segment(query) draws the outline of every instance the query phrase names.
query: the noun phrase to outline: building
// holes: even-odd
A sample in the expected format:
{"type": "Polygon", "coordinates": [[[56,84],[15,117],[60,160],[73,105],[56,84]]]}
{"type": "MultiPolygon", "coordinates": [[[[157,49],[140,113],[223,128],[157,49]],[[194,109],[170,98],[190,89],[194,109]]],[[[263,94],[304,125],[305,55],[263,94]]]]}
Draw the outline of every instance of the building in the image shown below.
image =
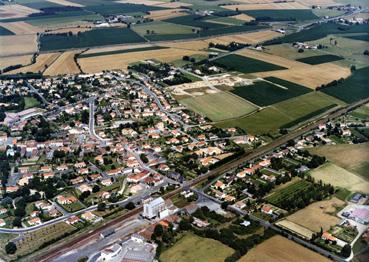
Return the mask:
{"type": "Polygon", "coordinates": [[[168,215],[168,211],[166,208],[165,202],[163,198],[161,197],[155,199],[154,200],[151,198],[148,199],[143,202],[143,216],[148,218],[151,219],[157,217],[163,218],[164,217],[168,215]]]}
{"type": "Polygon", "coordinates": [[[123,247],[118,244],[113,244],[113,245],[106,248],[101,251],[101,253],[99,261],[109,261],[114,260],[119,257],[120,257],[122,249],[122,248],[123,247]]]}

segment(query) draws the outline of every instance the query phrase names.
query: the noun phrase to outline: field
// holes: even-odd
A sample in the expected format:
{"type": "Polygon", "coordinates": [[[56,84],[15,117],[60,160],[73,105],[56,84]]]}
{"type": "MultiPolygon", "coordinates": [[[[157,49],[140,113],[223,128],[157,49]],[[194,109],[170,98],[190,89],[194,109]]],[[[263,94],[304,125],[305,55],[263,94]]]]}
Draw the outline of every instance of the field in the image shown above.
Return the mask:
{"type": "Polygon", "coordinates": [[[219,121],[231,118],[235,118],[251,113],[257,109],[252,105],[246,101],[231,94],[224,92],[218,92],[220,93],[208,94],[189,98],[181,99],[180,103],[185,105],[187,107],[196,112],[206,116],[213,121],[219,121]]]}
{"type": "Polygon", "coordinates": [[[30,63],[32,58],[32,55],[22,55],[18,56],[2,57],[0,59],[0,69],[5,68],[12,65],[19,65],[17,64],[24,65],[30,63]]]}
{"type": "Polygon", "coordinates": [[[318,18],[311,10],[305,9],[284,10],[280,9],[282,10],[249,10],[245,11],[246,14],[254,18],[259,21],[298,21],[313,20],[318,18]]]}
{"type": "Polygon", "coordinates": [[[260,106],[265,106],[280,102],[291,98],[305,94],[311,91],[310,89],[288,82],[282,83],[280,79],[270,78],[263,80],[259,81],[255,81],[252,85],[248,86],[238,87],[231,91],[233,93],[260,106]]]}
{"type": "Polygon", "coordinates": [[[53,35],[43,35],[40,39],[40,51],[60,50],[72,48],[83,48],[88,47],[108,45],[128,43],[133,43],[144,42],[145,40],[141,37],[131,30],[127,28],[107,28],[103,29],[97,29],[81,33],[79,36],[74,35],[70,36],[57,34],[53,35]]]}
{"type": "Polygon", "coordinates": [[[1,26],[9,30],[15,34],[17,35],[28,34],[35,34],[41,31],[40,29],[25,22],[20,21],[18,22],[0,23],[1,26]]]}
{"type": "Polygon", "coordinates": [[[0,42],[2,46],[3,46],[7,48],[0,48],[0,57],[19,55],[32,54],[36,52],[37,50],[36,35],[34,34],[32,35],[16,35],[4,36],[0,36],[0,42]]]}
{"type": "Polygon", "coordinates": [[[85,58],[92,57],[109,55],[120,54],[135,52],[149,51],[154,50],[166,49],[168,47],[154,46],[147,46],[143,47],[134,48],[126,49],[121,49],[117,50],[107,51],[92,53],[85,53],[78,56],[78,58],[85,58]]]}
{"type": "Polygon", "coordinates": [[[231,10],[242,10],[240,11],[247,10],[285,10],[304,9],[308,9],[308,7],[301,4],[297,2],[289,2],[283,3],[284,2],[280,3],[252,3],[224,6],[224,8],[231,10]]]}
{"type": "Polygon", "coordinates": [[[40,104],[40,103],[36,98],[32,97],[24,97],[24,103],[25,101],[24,109],[26,109],[39,106],[40,104]]]}
{"type": "Polygon", "coordinates": [[[304,57],[306,58],[297,59],[297,61],[304,63],[306,63],[312,65],[320,64],[330,62],[338,61],[344,59],[344,58],[339,56],[333,55],[319,55],[321,56],[304,57]]]}
{"type": "Polygon", "coordinates": [[[182,13],[183,9],[165,9],[167,10],[163,10],[151,11],[150,10],[149,15],[145,16],[146,17],[154,20],[157,21],[168,19],[185,15],[187,14],[183,12],[182,13]]]}
{"type": "Polygon", "coordinates": [[[167,250],[163,252],[160,256],[160,261],[165,262],[181,262],[194,261],[192,262],[209,261],[220,262],[233,253],[233,249],[230,248],[217,241],[212,239],[202,238],[192,234],[186,234],[183,238],[178,241],[174,246],[167,250]]]}
{"type": "Polygon", "coordinates": [[[72,2],[74,1],[60,0],[46,0],[49,2],[55,3],[60,5],[69,6],[83,7],[83,5],[76,3],[72,2]]]}
{"type": "Polygon", "coordinates": [[[11,74],[23,72],[23,73],[32,72],[36,73],[38,72],[42,72],[57,59],[60,55],[60,53],[47,53],[45,54],[40,54],[36,59],[36,63],[31,65],[20,68],[9,72],[11,74]]]}
{"type": "Polygon", "coordinates": [[[44,75],[52,76],[66,74],[76,74],[80,73],[80,71],[77,65],[74,60],[74,56],[80,52],[74,51],[67,51],[62,54],[44,71],[44,75]]]}
{"type": "Polygon", "coordinates": [[[342,100],[348,103],[351,103],[369,97],[369,87],[367,84],[369,80],[369,67],[364,67],[366,68],[359,69],[353,72],[353,75],[346,79],[343,83],[339,83],[338,85],[329,87],[323,89],[323,92],[342,100]]]}
{"type": "Polygon", "coordinates": [[[132,15],[139,14],[144,14],[150,11],[152,11],[166,9],[165,7],[149,6],[141,4],[120,3],[112,1],[111,2],[103,4],[91,5],[85,7],[86,10],[98,13],[104,16],[104,15],[125,14],[134,14],[132,15]]]}
{"type": "Polygon", "coordinates": [[[241,262],[282,262],[280,261],[289,262],[293,262],[297,261],[302,262],[308,262],[313,261],[326,262],[330,261],[330,260],[313,251],[310,250],[282,236],[277,235],[273,237],[256,246],[256,247],[252,249],[238,261],[241,262]]]}
{"type": "Polygon", "coordinates": [[[237,71],[244,73],[251,73],[267,71],[286,69],[283,67],[277,66],[277,65],[252,58],[240,56],[241,55],[229,54],[231,55],[224,56],[216,59],[212,61],[215,65],[225,68],[228,70],[237,71]]]}
{"type": "Polygon", "coordinates": [[[31,14],[40,12],[38,10],[21,5],[15,4],[11,4],[13,5],[1,5],[0,8],[0,20],[16,18],[20,18],[25,17],[31,14]]]}
{"type": "Polygon", "coordinates": [[[263,42],[280,36],[280,35],[281,34],[274,31],[268,30],[264,30],[262,31],[254,32],[231,35],[216,37],[205,40],[206,42],[210,42],[223,44],[227,44],[234,41],[236,42],[243,43],[255,44],[263,42]]]}
{"type": "Polygon", "coordinates": [[[344,104],[340,101],[324,94],[320,92],[313,92],[287,100],[266,108],[249,116],[234,120],[224,121],[218,124],[221,127],[226,127],[237,126],[253,134],[262,134],[273,133],[283,126],[288,125],[292,122],[294,122],[299,119],[301,122],[305,121],[322,113],[320,110],[336,105],[340,105],[344,104]]]}
{"type": "Polygon", "coordinates": [[[0,25],[0,36],[3,36],[14,35],[14,33],[6,28],[0,25]]]}
{"type": "Polygon", "coordinates": [[[328,230],[331,226],[338,224],[341,220],[333,215],[337,209],[345,205],[345,202],[334,197],[329,200],[325,200],[313,203],[289,216],[285,219],[287,220],[301,226],[306,228],[314,232],[319,232],[322,226],[324,230],[328,230]]]}
{"type": "Polygon", "coordinates": [[[135,32],[150,39],[150,36],[155,35],[153,36],[160,35],[167,35],[174,34],[172,35],[185,34],[191,34],[193,33],[192,29],[194,28],[192,27],[183,25],[179,25],[171,23],[169,23],[161,21],[153,21],[155,22],[146,23],[134,26],[133,29],[135,32]]]}
{"type": "Polygon", "coordinates": [[[329,163],[315,169],[310,172],[313,177],[318,180],[321,180],[326,183],[329,183],[337,187],[345,188],[351,191],[361,192],[369,194],[369,182],[364,179],[363,178],[336,165],[331,163],[329,163]]]}

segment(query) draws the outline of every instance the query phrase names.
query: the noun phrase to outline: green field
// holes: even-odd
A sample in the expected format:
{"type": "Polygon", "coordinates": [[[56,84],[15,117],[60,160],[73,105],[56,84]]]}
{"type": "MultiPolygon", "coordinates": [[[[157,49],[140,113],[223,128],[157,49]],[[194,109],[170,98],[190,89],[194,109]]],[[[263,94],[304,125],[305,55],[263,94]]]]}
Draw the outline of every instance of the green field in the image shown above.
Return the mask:
{"type": "Polygon", "coordinates": [[[313,20],[318,18],[311,10],[307,9],[295,9],[293,10],[251,10],[243,11],[243,13],[245,13],[250,16],[255,18],[258,21],[298,21],[313,20]]]}
{"type": "Polygon", "coordinates": [[[7,29],[1,26],[0,27],[0,36],[3,36],[14,35],[14,33],[7,29]]]}
{"type": "Polygon", "coordinates": [[[311,189],[312,184],[309,182],[305,180],[300,180],[288,186],[276,191],[267,197],[266,198],[265,200],[270,203],[276,206],[280,206],[285,202],[287,202],[302,194],[303,194],[311,189]]]}
{"type": "Polygon", "coordinates": [[[344,36],[347,38],[357,40],[369,42],[369,34],[368,33],[366,34],[362,34],[354,35],[344,36]]]}
{"type": "Polygon", "coordinates": [[[40,50],[43,51],[60,50],[72,48],[80,48],[98,46],[131,43],[135,43],[144,42],[145,40],[140,36],[131,30],[127,28],[106,28],[104,29],[97,29],[90,31],[84,32],[78,35],[55,34],[49,35],[43,35],[40,39],[41,44],[40,50]]]}
{"type": "Polygon", "coordinates": [[[313,65],[337,61],[344,59],[345,58],[336,55],[332,55],[328,54],[327,55],[323,55],[308,57],[297,59],[297,61],[308,64],[313,65]]]}
{"type": "Polygon", "coordinates": [[[277,103],[291,98],[305,94],[311,92],[311,90],[307,88],[284,80],[272,77],[265,79],[268,81],[255,81],[253,85],[247,86],[242,86],[234,88],[233,93],[257,105],[261,106],[265,106],[277,103]]]}
{"type": "Polygon", "coordinates": [[[259,60],[234,54],[229,54],[231,55],[224,56],[216,59],[212,61],[215,65],[219,66],[231,71],[238,71],[244,73],[251,73],[269,71],[277,70],[286,69],[286,68],[269,63],[259,60]]]}
{"type": "Polygon", "coordinates": [[[40,103],[36,98],[32,97],[24,97],[24,102],[25,104],[24,109],[26,109],[39,106],[40,104],[40,103]]]}
{"type": "Polygon", "coordinates": [[[165,262],[186,262],[190,261],[195,262],[207,261],[218,262],[223,262],[225,258],[231,255],[234,251],[234,250],[224,245],[218,241],[212,239],[204,238],[188,233],[183,237],[173,246],[167,250],[163,252],[160,256],[160,261],[165,262]]]}
{"type": "Polygon", "coordinates": [[[117,50],[101,52],[92,53],[82,54],[77,57],[80,58],[84,58],[101,56],[119,54],[121,54],[133,52],[139,52],[146,51],[163,49],[167,49],[169,47],[153,46],[147,46],[149,47],[135,48],[129,49],[117,50]]]}
{"type": "Polygon", "coordinates": [[[116,2],[112,1],[107,3],[87,6],[85,9],[105,16],[106,15],[128,14],[142,13],[146,13],[150,11],[160,10],[167,9],[167,8],[152,6],[148,6],[140,4],[116,3],[118,2],[116,2]]]}
{"type": "Polygon", "coordinates": [[[226,92],[218,92],[220,93],[208,94],[189,98],[181,99],[180,103],[192,110],[207,117],[213,121],[221,121],[226,119],[235,118],[248,114],[256,110],[254,106],[244,100],[226,92]]]}
{"type": "Polygon", "coordinates": [[[369,84],[368,86],[369,78],[369,67],[359,69],[353,72],[353,74],[341,83],[340,83],[335,86],[333,86],[322,89],[322,92],[335,97],[344,101],[348,103],[352,103],[359,100],[364,99],[369,97],[369,84]]]}
{"type": "Polygon", "coordinates": [[[187,15],[185,16],[181,16],[164,20],[165,21],[171,23],[183,25],[205,29],[213,29],[222,28],[226,26],[221,24],[208,22],[206,20],[208,20],[212,18],[213,17],[209,17],[208,16],[205,21],[202,16],[194,15],[187,15]]]}
{"type": "Polygon", "coordinates": [[[265,108],[259,112],[257,112],[248,116],[219,123],[218,126],[223,127],[231,127],[237,126],[253,134],[261,134],[274,133],[278,131],[278,129],[285,125],[289,124],[297,119],[301,119],[307,115],[310,115],[310,118],[317,115],[311,115],[312,113],[335,104],[342,105],[342,102],[321,92],[310,92],[310,93],[284,101],[265,108]]]}
{"type": "Polygon", "coordinates": [[[166,22],[159,21],[155,21],[153,22],[140,24],[133,27],[133,30],[139,34],[144,36],[159,35],[164,35],[183,34],[193,34],[193,31],[194,27],[184,25],[180,25],[166,22]]]}
{"type": "Polygon", "coordinates": [[[365,120],[369,120],[369,105],[364,105],[360,107],[355,109],[355,110],[350,112],[350,116],[351,115],[354,117],[359,118],[365,120]]]}

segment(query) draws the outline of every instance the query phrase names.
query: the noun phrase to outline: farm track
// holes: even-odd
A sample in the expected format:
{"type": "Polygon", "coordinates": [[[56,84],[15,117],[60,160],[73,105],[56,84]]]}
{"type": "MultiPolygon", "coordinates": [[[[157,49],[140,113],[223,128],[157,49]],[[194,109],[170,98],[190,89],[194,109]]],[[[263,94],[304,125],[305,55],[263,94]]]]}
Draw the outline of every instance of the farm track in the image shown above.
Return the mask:
{"type": "MultiPolygon", "coordinates": [[[[254,151],[215,169],[184,184],[178,188],[162,196],[166,199],[170,199],[185,188],[192,187],[209,179],[211,179],[244,163],[245,162],[250,161],[265,154],[289,141],[289,140],[294,139],[328,121],[333,118],[338,117],[360,106],[369,102],[369,97],[347,106],[341,109],[324,116],[318,121],[311,123],[306,126],[279,138],[264,146],[254,150],[254,151]]],[[[67,243],[63,243],[53,249],[45,254],[39,256],[35,261],[43,262],[50,261],[59,256],[81,246],[98,237],[101,232],[107,229],[115,227],[126,220],[140,213],[144,209],[140,206],[115,219],[96,229],[85,234],[83,234],[73,239],[67,243]]]]}

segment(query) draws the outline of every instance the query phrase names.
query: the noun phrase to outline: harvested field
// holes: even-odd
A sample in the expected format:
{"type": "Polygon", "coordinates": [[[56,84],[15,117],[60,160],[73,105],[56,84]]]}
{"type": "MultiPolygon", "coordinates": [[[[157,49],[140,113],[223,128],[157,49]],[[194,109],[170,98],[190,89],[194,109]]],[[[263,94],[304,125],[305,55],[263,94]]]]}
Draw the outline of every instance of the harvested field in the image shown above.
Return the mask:
{"type": "Polygon", "coordinates": [[[55,3],[61,5],[68,6],[83,7],[83,5],[70,1],[64,0],[46,0],[49,2],[55,3]]]}
{"type": "Polygon", "coordinates": [[[285,219],[276,223],[276,225],[281,227],[298,235],[303,238],[310,239],[311,239],[312,236],[314,232],[304,227],[297,224],[286,219],[285,219]]]}
{"type": "Polygon", "coordinates": [[[155,20],[162,20],[169,19],[175,17],[186,15],[186,13],[182,11],[184,10],[182,9],[169,9],[165,10],[161,10],[151,11],[148,13],[150,14],[144,17],[149,18],[155,20]]]}
{"type": "Polygon", "coordinates": [[[21,21],[17,22],[12,22],[4,23],[0,23],[0,27],[1,26],[13,32],[14,34],[18,35],[31,34],[35,34],[42,31],[40,28],[33,26],[25,22],[21,21]]]}
{"type": "Polygon", "coordinates": [[[255,73],[256,76],[264,78],[272,76],[286,80],[304,86],[314,89],[322,85],[324,85],[341,78],[346,78],[350,76],[351,72],[349,68],[344,67],[331,63],[326,63],[312,66],[304,66],[294,67],[287,70],[280,70],[267,72],[263,72],[255,73]]]}
{"type": "Polygon", "coordinates": [[[248,15],[242,13],[234,16],[231,17],[242,21],[248,22],[254,20],[254,18],[248,15]]]}
{"type": "Polygon", "coordinates": [[[337,1],[331,0],[298,0],[296,1],[302,4],[307,6],[318,5],[322,6],[337,5],[337,1]]]}
{"type": "Polygon", "coordinates": [[[43,72],[47,66],[51,65],[60,55],[62,53],[48,53],[44,54],[41,54],[37,57],[36,62],[37,63],[8,72],[10,74],[19,73],[24,72],[22,73],[31,72],[43,72]]]}
{"type": "Polygon", "coordinates": [[[80,32],[84,32],[92,30],[91,26],[93,25],[91,24],[92,25],[84,24],[78,27],[66,27],[62,28],[50,29],[44,34],[53,34],[66,33],[73,32],[71,33],[75,35],[78,34],[80,32]]]}
{"type": "Polygon", "coordinates": [[[143,5],[160,7],[169,8],[178,8],[182,6],[190,6],[193,5],[189,3],[177,2],[172,2],[158,1],[152,0],[154,1],[148,0],[119,0],[118,3],[129,4],[138,4],[143,5]]]}
{"type": "Polygon", "coordinates": [[[327,157],[326,158],[330,161],[341,167],[350,171],[356,173],[369,180],[368,170],[369,166],[369,143],[363,143],[361,144],[342,144],[322,146],[309,149],[311,153],[327,157]]]}
{"type": "Polygon", "coordinates": [[[310,172],[313,177],[318,180],[322,180],[325,183],[329,183],[337,187],[342,187],[354,192],[361,192],[369,194],[369,182],[364,179],[363,178],[336,165],[331,163],[328,163],[316,169],[315,169],[310,172]]]}
{"type": "Polygon", "coordinates": [[[197,51],[186,50],[171,48],[166,49],[154,50],[140,52],[133,52],[122,54],[111,55],[94,57],[79,59],[79,62],[81,66],[83,71],[88,73],[99,72],[103,70],[123,69],[127,68],[129,64],[140,61],[150,59],[155,59],[164,62],[169,62],[180,59],[185,55],[190,56],[196,54],[206,54],[205,52],[197,51]]]}
{"type": "Polygon", "coordinates": [[[262,30],[264,31],[245,33],[237,34],[224,36],[216,37],[205,40],[205,41],[209,43],[210,42],[223,44],[227,44],[234,41],[236,42],[254,44],[260,43],[277,37],[281,36],[281,34],[277,32],[270,30],[262,30]]]}
{"type": "Polygon", "coordinates": [[[198,40],[190,40],[192,41],[178,42],[171,42],[160,44],[162,46],[175,48],[179,49],[192,50],[202,50],[208,48],[208,44],[206,41],[198,40]]]}
{"type": "Polygon", "coordinates": [[[279,235],[276,235],[269,239],[258,245],[252,249],[238,261],[241,262],[282,262],[280,261],[289,262],[293,262],[297,261],[302,262],[309,262],[313,261],[324,262],[329,262],[330,260],[321,255],[310,250],[286,238],[279,235]]]}
{"type": "Polygon", "coordinates": [[[335,197],[331,198],[333,199],[315,202],[287,217],[285,219],[289,221],[306,228],[314,232],[319,232],[322,226],[324,230],[328,230],[332,226],[337,224],[340,222],[340,218],[333,216],[337,209],[345,205],[345,202],[335,197]]]}
{"type": "Polygon", "coordinates": [[[32,55],[21,55],[19,56],[1,57],[0,60],[0,69],[13,65],[19,65],[17,64],[25,65],[30,63],[32,58],[32,55]]]}
{"type": "Polygon", "coordinates": [[[53,76],[67,74],[76,74],[80,73],[80,71],[77,65],[74,60],[74,55],[80,53],[77,51],[69,51],[65,52],[61,55],[45,70],[44,74],[46,75],[53,76]]]}
{"type": "Polygon", "coordinates": [[[89,50],[83,53],[86,54],[90,54],[106,52],[111,52],[119,50],[123,50],[128,49],[126,50],[132,49],[149,47],[153,45],[149,44],[145,43],[146,44],[141,44],[123,45],[117,45],[105,47],[98,47],[87,49],[89,50]]]}
{"type": "Polygon", "coordinates": [[[37,37],[34,33],[33,35],[17,35],[5,36],[1,36],[0,39],[1,46],[5,46],[7,48],[0,48],[0,57],[10,56],[17,55],[32,54],[36,52],[37,50],[37,45],[36,41],[37,37]]]}
{"type": "Polygon", "coordinates": [[[288,2],[286,3],[272,3],[250,4],[246,4],[232,5],[224,6],[224,8],[231,10],[237,10],[235,9],[242,10],[277,10],[296,9],[308,9],[310,8],[306,6],[297,2],[288,2]]]}
{"type": "Polygon", "coordinates": [[[16,4],[12,4],[8,5],[0,5],[0,20],[4,19],[19,18],[26,17],[31,14],[35,13],[39,13],[40,11],[36,9],[30,8],[22,5],[16,4]]]}

